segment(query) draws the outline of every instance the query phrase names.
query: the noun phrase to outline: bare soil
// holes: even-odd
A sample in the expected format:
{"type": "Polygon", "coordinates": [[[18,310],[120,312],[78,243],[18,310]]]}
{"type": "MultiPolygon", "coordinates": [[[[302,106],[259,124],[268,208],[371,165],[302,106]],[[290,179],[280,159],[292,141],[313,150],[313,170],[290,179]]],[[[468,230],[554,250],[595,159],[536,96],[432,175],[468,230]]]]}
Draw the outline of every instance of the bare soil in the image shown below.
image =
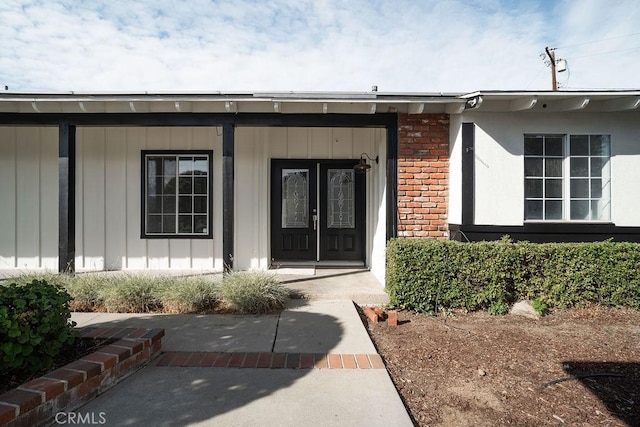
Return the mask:
{"type": "Polygon", "coordinates": [[[407,312],[399,312],[399,325],[394,327],[383,323],[367,323],[370,334],[386,364],[391,376],[415,423],[421,426],[489,426],[504,425],[527,426],[556,425],[591,426],[640,426],[640,312],[632,310],[591,307],[555,311],[539,320],[532,320],[510,315],[493,317],[485,313],[456,314],[452,317],[437,317],[407,312]]]}

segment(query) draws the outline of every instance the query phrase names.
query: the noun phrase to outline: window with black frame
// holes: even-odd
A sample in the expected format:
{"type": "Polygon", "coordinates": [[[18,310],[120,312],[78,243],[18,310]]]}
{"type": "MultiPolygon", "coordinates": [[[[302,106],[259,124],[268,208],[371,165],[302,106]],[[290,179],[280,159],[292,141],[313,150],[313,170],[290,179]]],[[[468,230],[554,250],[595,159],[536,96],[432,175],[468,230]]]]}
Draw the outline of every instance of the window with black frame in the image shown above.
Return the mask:
{"type": "Polygon", "coordinates": [[[212,168],[212,151],[166,151],[142,151],[143,189],[142,237],[189,238],[206,238],[212,236],[211,188],[212,168]]]}

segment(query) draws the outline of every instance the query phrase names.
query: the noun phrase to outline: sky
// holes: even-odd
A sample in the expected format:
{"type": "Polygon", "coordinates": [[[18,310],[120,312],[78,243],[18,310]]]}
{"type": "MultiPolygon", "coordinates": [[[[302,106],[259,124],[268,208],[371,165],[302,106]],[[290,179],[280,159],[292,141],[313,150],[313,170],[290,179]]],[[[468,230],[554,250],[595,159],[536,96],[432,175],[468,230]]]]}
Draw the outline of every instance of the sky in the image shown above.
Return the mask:
{"type": "Polygon", "coordinates": [[[479,90],[550,90],[552,72],[543,60],[545,47],[555,48],[556,59],[566,59],[569,70],[557,74],[561,89],[640,89],[640,1],[631,0],[291,0],[0,0],[0,85],[12,91],[153,92],[208,92],[331,91],[368,92],[375,84],[380,92],[469,92],[479,90]]]}

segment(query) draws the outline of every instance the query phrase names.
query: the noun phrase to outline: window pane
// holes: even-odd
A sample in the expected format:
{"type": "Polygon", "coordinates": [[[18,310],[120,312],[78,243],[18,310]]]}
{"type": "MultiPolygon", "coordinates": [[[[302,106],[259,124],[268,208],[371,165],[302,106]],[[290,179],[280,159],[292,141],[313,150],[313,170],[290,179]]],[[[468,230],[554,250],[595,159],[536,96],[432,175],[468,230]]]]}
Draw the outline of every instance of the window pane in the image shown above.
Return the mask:
{"type": "Polygon", "coordinates": [[[545,177],[562,177],[563,173],[562,172],[562,158],[546,158],[545,161],[545,177]]]}
{"type": "Polygon", "coordinates": [[[186,175],[192,175],[193,173],[193,157],[181,157],[183,156],[179,157],[179,175],[183,176],[186,175]]]}
{"type": "Polygon", "coordinates": [[[206,194],[207,192],[207,184],[208,182],[206,177],[203,177],[198,176],[194,177],[194,193],[197,194],[206,194]]]}
{"type": "Polygon", "coordinates": [[[148,177],[152,177],[160,175],[163,175],[162,161],[162,157],[152,156],[147,156],[147,163],[148,177]]]}
{"type": "Polygon", "coordinates": [[[545,142],[545,156],[563,156],[563,147],[564,139],[561,137],[546,137],[545,142]]]}
{"type": "Polygon", "coordinates": [[[146,232],[151,233],[160,233],[162,229],[162,216],[160,215],[149,215],[147,218],[146,232]]]}
{"type": "Polygon", "coordinates": [[[175,194],[176,183],[176,179],[175,177],[169,178],[171,177],[165,177],[163,182],[161,182],[162,188],[162,193],[166,195],[171,194],[175,194]]]}
{"type": "Polygon", "coordinates": [[[543,219],[542,211],[543,209],[543,202],[537,200],[531,201],[533,200],[527,200],[525,204],[525,220],[538,220],[543,219]]]}
{"type": "Polygon", "coordinates": [[[539,136],[525,136],[524,143],[524,155],[543,155],[543,138],[539,136]]]}
{"type": "Polygon", "coordinates": [[[563,194],[563,187],[561,179],[546,179],[545,182],[545,198],[562,198],[563,194]]]}
{"type": "Polygon", "coordinates": [[[563,215],[562,210],[562,201],[545,201],[545,219],[556,220],[562,219],[563,215]]]}
{"type": "Polygon", "coordinates": [[[570,192],[571,198],[589,198],[589,179],[571,179],[570,188],[570,192]]]}
{"type": "Polygon", "coordinates": [[[164,196],[162,199],[162,212],[166,214],[175,213],[175,205],[176,201],[175,196],[164,196]]]}
{"type": "Polygon", "coordinates": [[[161,197],[155,196],[149,196],[147,199],[147,212],[150,213],[161,213],[162,211],[162,205],[161,201],[162,201],[161,197]]]}
{"type": "Polygon", "coordinates": [[[181,176],[179,179],[179,194],[192,194],[192,182],[193,178],[191,177],[185,177],[181,176]]]}
{"type": "Polygon", "coordinates": [[[610,220],[610,204],[608,199],[606,200],[597,200],[591,201],[591,211],[592,219],[595,220],[606,221],[610,220]]]}
{"type": "Polygon", "coordinates": [[[570,158],[570,177],[589,177],[588,170],[588,158],[570,158]]]}
{"type": "Polygon", "coordinates": [[[539,177],[543,177],[543,159],[539,158],[525,158],[525,176],[539,177]]]}
{"type": "Polygon", "coordinates": [[[162,218],[163,218],[162,225],[162,232],[165,233],[175,233],[175,215],[163,215],[162,218]]]}
{"type": "Polygon", "coordinates": [[[591,177],[598,177],[609,176],[607,168],[609,159],[600,157],[594,157],[590,159],[591,165],[591,177]]]}
{"type": "Polygon", "coordinates": [[[573,200],[570,202],[571,216],[571,220],[589,220],[589,213],[590,209],[588,200],[573,200]]]}
{"type": "Polygon", "coordinates": [[[543,198],[543,179],[525,179],[525,198],[543,198]]]}
{"type": "Polygon", "coordinates": [[[178,232],[181,233],[192,233],[192,216],[190,215],[180,215],[178,221],[178,232]]]}
{"type": "Polygon", "coordinates": [[[182,213],[191,213],[192,211],[192,197],[190,196],[180,196],[179,199],[179,212],[182,213]]]}
{"type": "Polygon", "coordinates": [[[194,210],[192,210],[196,213],[207,213],[207,197],[197,196],[195,197],[194,198],[194,210]]]}
{"type": "Polygon", "coordinates": [[[196,157],[194,161],[193,167],[194,171],[194,175],[207,175],[208,173],[208,161],[206,157],[196,157]]]}
{"type": "Polygon", "coordinates": [[[162,194],[163,185],[162,178],[163,177],[150,176],[148,177],[147,186],[147,195],[153,196],[162,194]]]}
{"type": "Polygon", "coordinates": [[[590,139],[590,154],[593,156],[603,156],[610,157],[610,135],[592,135],[590,139]]]}
{"type": "Polygon", "coordinates": [[[598,199],[602,197],[603,189],[603,181],[600,179],[593,179],[592,178],[590,188],[591,186],[591,198],[595,198],[598,199]]]}
{"type": "Polygon", "coordinates": [[[171,158],[164,158],[164,170],[162,174],[162,175],[170,177],[175,177],[176,173],[176,161],[174,156],[171,156],[171,158]]]}
{"type": "Polygon", "coordinates": [[[589,139],[588,135],[572,135],[570,139],[570,156],[581,155],[589,155],[589,139]]]}
{"type": "Polygon", "coordinates": [[[207,216],[205,215],[195,215],[194,218],[194,225],[193,232],[195,233],[199,233],[206,234],[207,232],[208,227],[207,222],[207,216]]]}

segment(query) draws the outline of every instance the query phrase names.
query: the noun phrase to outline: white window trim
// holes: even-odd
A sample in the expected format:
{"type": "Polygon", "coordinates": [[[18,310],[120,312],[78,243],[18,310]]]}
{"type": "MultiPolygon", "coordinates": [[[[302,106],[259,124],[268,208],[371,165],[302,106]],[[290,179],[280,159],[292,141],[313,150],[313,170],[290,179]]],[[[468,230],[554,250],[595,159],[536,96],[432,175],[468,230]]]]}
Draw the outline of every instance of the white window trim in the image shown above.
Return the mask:
{"type": "MultiPolygon", "coordinates": [[[[563,154],[562,159],[563,163],[562,167],[563,173],[563,196],[562,200],[563,212],[563,219],[554,219],[550,220],[544,219],[523,219],[523,223],[544,224],[582,223],[587,224],[613,224],[613,195],[614,191],[613,178],[613,140],[611,132],[534,132],[523,132],[523,142],[526,135],[559,136],[563,136],[563,154]],[[609,136],[609,183],[610,187],[609,198],[609,220],[604,220],[590,219],[586,220],[578,219],[570,219],[570,205],[571,201],[570,192],[571,179],[570,170],[570,144],[571,136],[576,136],[579,135],[585,135],[589,136],[600,135],[605,135],[609,136]]],[[[527,156],[523,154],[523,162],[527,156]]],[[[522,201],[526,204],[526,196],[522,201]]],[[[523,187],[525,184],[525,179],[523,179],[523,187]]],[[[527,176],[523,172],[523,178],[527,176]]],[[[526,211],[523,210],[523,216],[526,211]]]]}

